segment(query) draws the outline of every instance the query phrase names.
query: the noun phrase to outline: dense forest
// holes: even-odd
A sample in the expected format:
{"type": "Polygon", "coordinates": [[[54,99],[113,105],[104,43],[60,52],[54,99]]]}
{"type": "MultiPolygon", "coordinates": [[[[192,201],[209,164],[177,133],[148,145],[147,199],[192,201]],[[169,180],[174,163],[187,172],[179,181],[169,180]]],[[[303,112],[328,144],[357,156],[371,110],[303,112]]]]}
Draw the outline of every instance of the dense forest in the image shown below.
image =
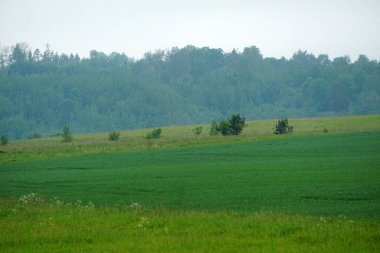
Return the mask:
{"type": "Polygon", "coordinates": [[[43,51],[29,49],[26,44],[18,44],[11,47],[0,47],[0,134],[13,139],[26,138],[34,133],[45,135],[60,132],[64,125],[68,124],[73,132],[90,132],[163,126],[164,125],[206,123],[228,117],[231,113],[239,113],[250,119],[289,117],[307,117],[361,114],[380,114],[380,62],[369,59],[362,54],[354,63],[347,56],[331,59],[326,55],[314,55],[300,50],[289,59],[264,58],[259,49],[253,46],[240,51],[234,50],[230,52],[206,47],[201,48],[190,46],[146,53],[141,59],[134,59],[119,53],[107,54],[93,50],[88,58],[81,58],[77,55],[55,54],[48,45],[43,51]]]}

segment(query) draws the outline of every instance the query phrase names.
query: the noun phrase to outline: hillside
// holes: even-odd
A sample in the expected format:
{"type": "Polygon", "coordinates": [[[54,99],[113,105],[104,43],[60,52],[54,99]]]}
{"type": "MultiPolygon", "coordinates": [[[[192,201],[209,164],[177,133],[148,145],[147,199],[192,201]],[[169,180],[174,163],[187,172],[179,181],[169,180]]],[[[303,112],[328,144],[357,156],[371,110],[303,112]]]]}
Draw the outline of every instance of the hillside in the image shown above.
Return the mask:
{"type": "Polygon", "coordinates": [[[289,59],[265,58],[255,46],[248,47],[240,52],[235,50],[228,52],[218,49],[190,46],[146,53],[143,58],[137,60],[120,53],[105,54],[101,52],[91,51],[90,58],[81,58],[73,55],[57,54],[48,48],[43,52],[37,49],[30,49],[24,45],[18,44],[9,51],[1,50],[0,65],[0,135],[6,135],[12,139],[26,138],[35,133],[41,134],[45,136],[60,131],[66,123],[77,133],[84,133],[122,129],[135,129],[161,126],[206,123],[228,117],[231,113],[240,113],[248,119],[261,119],[286,117],[314,117],[344,115],[378,114],[380,106],[380,62],[370,60],[363,55],[353,62],[347,57],[338,57],[332,60],[326,55],[314,55],[299,50],[289,59]]]}
{"type": "MultiPolygon", "coordinates": [[[[120,139],[116,142],[112,142],[108,140],[108,132],[102,132],[91,134],[76,134],[74,131],[73,141],[69,143],[63,143],[60,136],[32,139],[12,141],[6,146],[0,146],[0,162],[4,162],[25,161],[39,159],[46,159],[65,156],[73,156],[103,153],[139,151],[150,149],[206,145],[252,141],[264,139],[283,138],[282,136],[276,136],[273,133],[277,120],[257,120],[253,121],[247,121],[247,126],[239,137],[229,136],[209,136],[210,124],[204,125],[191,125],[162,127],[162,135],[160,139],[147,140],[145,135],[153,129],[142,129],[121,131],[120,139]],[[202,132],[199,144],[192,130],[197,126],[202,126],[202,132]]],[[[324,135],[348,133],[361,132],[371,132],[380,130],[380,115],[369,115],[367,116],[333,117],[317,118],[306,118],[290,119],[290,124],[294,126],[295,132],[285,137],[305,136],[312,135],[324,135]]]]}

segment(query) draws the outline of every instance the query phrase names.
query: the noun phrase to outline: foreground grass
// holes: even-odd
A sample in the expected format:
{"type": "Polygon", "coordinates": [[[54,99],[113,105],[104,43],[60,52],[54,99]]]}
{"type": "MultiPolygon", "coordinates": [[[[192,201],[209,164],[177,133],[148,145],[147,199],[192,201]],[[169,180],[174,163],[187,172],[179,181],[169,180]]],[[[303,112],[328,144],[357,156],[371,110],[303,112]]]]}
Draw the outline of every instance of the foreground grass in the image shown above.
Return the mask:
{"type": "Polygon", "coordinates": [[[54,204],[44,204],[28,205],[8,201],[0,203],[0,252],[7,252],[188,252],[335,252],[377,252],[380,247],[380,224],[374,220],[367,220],[349,219],[343,216],[333,218],[301,216],[294,216],[266,213],[218,212],[173,211],[157,209],[144,209],[137,205],[113,207],[94,207],[80,204],[67,205],[55,200],[54,204]]]}
{"type": "MultiPolygon", "coordinates": [[[[67,143],[63,143],[61,137],[56,137],[30,140],[12,141],[7,146],[0,146],[0,164],[9,162],[24,161],[47,159],[58,157],[66,157],[91,154],[140,151],[149,149],[166,148],[227,143],[234,143],[244,141],[253,141],[265,139],[285,138],[273,135],[273,131],[276,124],[276,120],[257,120],[255,121],[249,121],[241,136],[237,137],[209,136],[210,125],[202,125],[203,129],[200,144],[194,135],[192,130],[197,126],[179,126],[163,127],[162,138],[155,140],[148,140],[144,137],[152,129],[145,129],[122,131],[121,136],[119,141],[115,142],[108,141],[108,133],[84,134],[74,135],[74,142],[67,143]]],[[[294,126],[294,132],[291,137],[314,135],[323,135],[362,132],[380,131],[380,115],[371,115],[369,116],[331,117],[323,118],[290,119],[290,124],[294,126]]]]}

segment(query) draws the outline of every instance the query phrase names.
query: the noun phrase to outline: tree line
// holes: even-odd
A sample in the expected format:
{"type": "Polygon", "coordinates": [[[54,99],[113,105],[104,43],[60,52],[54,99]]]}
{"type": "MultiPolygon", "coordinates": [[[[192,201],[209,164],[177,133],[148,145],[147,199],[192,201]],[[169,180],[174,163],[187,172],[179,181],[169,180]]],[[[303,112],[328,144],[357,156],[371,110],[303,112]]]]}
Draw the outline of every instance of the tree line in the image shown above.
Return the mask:
{"type": "Polygon", "coordinates": [[[331,59],[326,55],[314,55],[305,51],[296,51],[291,59],[264,58],[259,49],[253,46],[240,51],[225,52],[221,49],[190,46],[148,52],[140,59],[135,59],[116,52],[109,54],[93,50],[88,58],[82,58],[73,54],[68,55],[55,53],[47,44],[46,49],[31,49],[25,44],[18,44],[11,47],[0,47],[0,134],[13,139],[26,138],[36,133],[45,135],[58,132],[67,124],[76,132],[88,132],[155,127],[167,125],[210,123],[212,119],[219,120],[229,115],[239,113],[250,119],[329,116],[342,115],[378,114],[380,110],[380,63],[363,55],[353,62],[346,56],[331,59]]]}

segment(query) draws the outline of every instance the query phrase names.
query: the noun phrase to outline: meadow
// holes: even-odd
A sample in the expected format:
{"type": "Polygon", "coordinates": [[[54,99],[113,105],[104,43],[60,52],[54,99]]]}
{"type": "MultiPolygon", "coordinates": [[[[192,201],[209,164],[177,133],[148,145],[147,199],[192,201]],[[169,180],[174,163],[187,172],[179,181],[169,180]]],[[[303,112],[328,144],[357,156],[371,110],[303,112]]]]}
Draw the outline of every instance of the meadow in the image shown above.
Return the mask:
{"type": "Polygon", "coordinates": [[[18,204],[1,202],[0,223],[0,252],[142,252],[300,252],[333,252],[337,253],[358,252],[378,252],[380,235],[378,221],[350,219],[344,216],[334,218],[266,213],[216,212],[157,210],[148,210],[134,206],[114,207],[100,207],[90,208],[77,204],[18,204]]]}
{"type": "Polygon", "coordinates": [[[367,116],[330,117],[320,118],[291,119],[290,123],[294,126],[295,130],[293,134],[289,136],[279,136],[273,135],[274,127],[277,120],[262,120],[248,121],[247,126],[238,138],[229,136],[209,136],[210,125],[199,125],[203,128],[199,144],[192,131],[195,126],[176,126],[162,127],[163,131],[160,139],[152,140],[146,140],[145,135],[153,129],[142,129],[122,131],[119,142],[112,142],[108,141],[108,132],[89,134],[75,134],[72,142],[68,143],[62,143],[62,137],[54,137],[15,141],[11,141],[7,146],[0,146],[0,164],[12,162],[48,159],[67,156],[71,157],[76,156],[101,153],[114,153],[139,151],[149,149],[159,149],[175,147],[184,147],[214,144],[233,143],[240,141],[255,141],[269,139],[277,139],[301,136],[336,134],[360,132],[367,132],[380,131],[380,116],[376,115],[371,115],[367,116]]]}
{"type": "Polygon", "coordinates": [[[292,135],[278,136],[273,134],[274,121],[251,121],[240,137],[208,136],[208,126],[203,126],[203,133],[199,142],[192,133],[194,126],[164,127],[162,139],[146,140],[144,136],[148,129],[122,132],[122,138],[116,142],[107,141],[107,133],[88,135],[75,135],[72,143],[62,143],[59,138],[16,141],[0,149],[0,247],[6,252],[105,252],[245,252],[254,250],[258,252],[376,252],[380,247],[380,116],[363,116],[311,119],[295,119],[290,121],[296,131],[292,135]]]}

